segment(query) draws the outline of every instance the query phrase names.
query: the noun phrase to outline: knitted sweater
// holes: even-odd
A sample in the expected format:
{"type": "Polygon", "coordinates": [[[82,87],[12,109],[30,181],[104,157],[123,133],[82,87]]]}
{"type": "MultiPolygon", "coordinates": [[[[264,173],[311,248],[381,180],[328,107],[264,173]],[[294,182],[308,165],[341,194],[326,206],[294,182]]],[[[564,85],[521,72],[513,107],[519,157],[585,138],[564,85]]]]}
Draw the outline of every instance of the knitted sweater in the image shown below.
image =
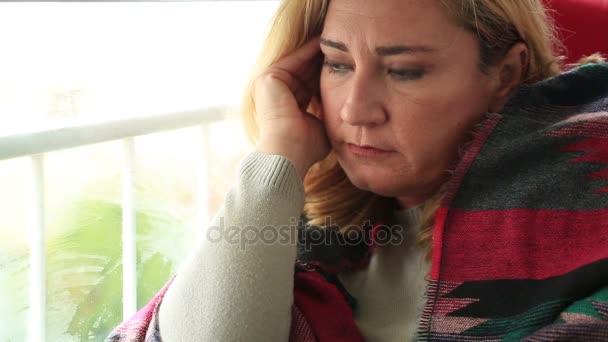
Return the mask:
{"type": "Polygon", "coordinates": [[[341,272],[337,275],[344,288],[357,302],[356,309],[353,313],[354,321],[367,342],[398,342],[411,341],[415,339],[417,326],[425,303],[424,293],[427,283],[425,277],[428,273],[430,264],[426,259],[427,251],[416,245],[416,236],[419,230],[421,221],[421,207],[408,208],[397,211],[395,221],[402,229],[399,236],[393,243],[378,246],[370,257],[370,261],[367,267],[356,270],[341,272]]]}
{"type": "MultiPolygon", "coordinates": [[[[582,67],[530,86],[523,86],[500,114],[490,114],[478,125],[474,141],[468,146],[449,184],[449,190],[435,219],[430,282],[426,292],[426,303],[418,329],[418,339],[422,341],[608,341],[608,64],[597,64],[582,67]]],[[[305,244],[321,230],[303,224],[298,227],[298,251],[293,280],[293,304],[291,308],[290,341],[364,341],[353,316],[358,300],[342,286],[337,274],[367,267],[383,227],[379,224],[363,231],[372,238],[358,244],[346,243],[331,231],[322,230],[334,244],[305,244]]],[[[159,340],[157,314],[165,289],[132,320],[122,324],[109,339],[116,341],[134,341],[148,333],[152,340],[159,340]]]]}
{"type": "MultiPolygon", "coordinates": [[[[266,233],[278,224],[289,222],[290,215],[302,211],[302,201],[288,195],[292,189],[294,195],[300,195],[301,181],[295,174],[292,163],[283,157],[266,155],[254,152],[246,156],[241,165],[236,184],[228,194],[224,205],[204,234],[207,238],[202,240],[190,258],[185,262],[164,298],[159,314],[160,335],[165,342],[190,340],[203,341],[231,341],[242,340],[244,336],[253,341],[287,341],[289,336],[289,309],[293,301],[293,282],[296,245],[269,240],[262,244],[255,244],[253,235],[250,244],[241,245],[236,234],[233,244],[215,237],[221,231],[216,228],[249,227],[248,233],[264,225],[266,233]],[[278,187],[271,186],[275,182],[282,185],[278,187]],[[235,274],[241,275],[242,279],[235,278],[235,274]],[[235,327],[231,322],[241,322],[235,327]],[[255,310],[256,314],[251,315],[250,310],[255,310]],[[257,198],[267,198],[263,202],[257,198]]],[[[357,297],[359,305],[354,317],[364,336],[370,341],[400,342],[414,337],[424,298],[424,277],[428,272],[428,264],[421,262],[426,251],[413,245],[420,218],[420,208],[398,210],[394,221],[403,228],[396,243],[379,245],[372,256],[368,267],[338,274],[345,289],[357,297]]]]}

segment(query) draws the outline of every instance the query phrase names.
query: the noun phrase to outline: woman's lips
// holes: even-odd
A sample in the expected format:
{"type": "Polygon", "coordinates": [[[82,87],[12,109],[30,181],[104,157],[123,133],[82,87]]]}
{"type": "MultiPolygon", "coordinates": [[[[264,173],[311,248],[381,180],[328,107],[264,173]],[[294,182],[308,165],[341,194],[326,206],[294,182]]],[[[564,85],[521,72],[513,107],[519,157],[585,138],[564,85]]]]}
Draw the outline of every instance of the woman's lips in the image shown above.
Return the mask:
{"type": "Polygon", "coordinates": [[[369,158],[385,157],[395,152],[376,148],[368,146],[361,146],[349,143],[347,143],[347,147],[349,151],[353,154],[357,156],[369,158]]]}

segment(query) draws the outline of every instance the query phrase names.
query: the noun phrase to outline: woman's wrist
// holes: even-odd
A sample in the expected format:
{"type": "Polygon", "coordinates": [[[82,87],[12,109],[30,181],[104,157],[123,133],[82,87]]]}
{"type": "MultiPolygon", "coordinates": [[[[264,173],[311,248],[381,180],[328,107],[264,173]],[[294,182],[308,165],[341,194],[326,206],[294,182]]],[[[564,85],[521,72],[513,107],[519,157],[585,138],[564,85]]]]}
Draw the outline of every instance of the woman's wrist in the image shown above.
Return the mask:
{"type": "Polygon", "coordinates": [[[297,152],[292,149],[286,147],[286,144],[273,143],[261,141],[256,145],[256,151],[266,154],[273,155],[279,155],[284,157],[288,159],[292,162],[296,169],[301,179],[303,180],[311,165],[306,160],[306,151],[297,152]]]}

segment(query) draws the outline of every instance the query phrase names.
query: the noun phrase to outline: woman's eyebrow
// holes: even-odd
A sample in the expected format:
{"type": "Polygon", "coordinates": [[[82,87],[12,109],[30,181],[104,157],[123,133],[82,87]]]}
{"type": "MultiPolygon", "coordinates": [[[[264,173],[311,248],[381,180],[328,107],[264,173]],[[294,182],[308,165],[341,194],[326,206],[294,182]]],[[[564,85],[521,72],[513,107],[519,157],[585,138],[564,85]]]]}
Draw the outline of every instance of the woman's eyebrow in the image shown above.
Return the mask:
{"type": "Polygon", "coordinates": [[[327,39],[324,38],[320,38],[320,44],[323,45],[330,47],[346,52],[348,52],[348,49],[345,44],[340,42],[334,41],[327,39]]]}
{"type": "MultiPolygon", "coordinates": [[[[375,51],[377,55],[382,56],[387,56],[403,54],[424,53],[429,53],[437,50],[429,46],[421,45],[412,46],[410,45],[395,45],[393,46],[384,46],[376,47],[375,51]]],[[[323,38],[320,39],[320,44],[346,52],[349,52],[348,47],[344,43],[323,38]]]]}
{"type": "Polygon", "coordinates": [[[427,46],[421,45],[415,46],[398,45],[394,46],[376,47],[376,53],[380,56],[387,56],[403,54],[426,53],[430,53],[436,50],[427,46]]]}

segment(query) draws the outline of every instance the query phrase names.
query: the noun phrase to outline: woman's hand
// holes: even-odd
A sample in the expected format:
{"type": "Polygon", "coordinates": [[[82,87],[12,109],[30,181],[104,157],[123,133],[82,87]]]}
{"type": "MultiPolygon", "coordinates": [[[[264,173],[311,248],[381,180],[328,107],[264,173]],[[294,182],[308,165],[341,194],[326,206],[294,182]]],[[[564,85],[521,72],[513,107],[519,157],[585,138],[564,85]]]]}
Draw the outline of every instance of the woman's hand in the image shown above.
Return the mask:
{"type": "Polygon", "coordinates": [[[291,160],[297,168],[302,180],[313,164],[325,158],[329,152],[330,146],[321,119],[305,111],[312,97],[319,94],[319,79],[322,62],[319,58],[319,37],[312,39],[291,54],[283,58],[265,70],[254,82],[254,100],[260,134],[260,139],[255,149],[263,153],[281,155],[291,160]]]}

